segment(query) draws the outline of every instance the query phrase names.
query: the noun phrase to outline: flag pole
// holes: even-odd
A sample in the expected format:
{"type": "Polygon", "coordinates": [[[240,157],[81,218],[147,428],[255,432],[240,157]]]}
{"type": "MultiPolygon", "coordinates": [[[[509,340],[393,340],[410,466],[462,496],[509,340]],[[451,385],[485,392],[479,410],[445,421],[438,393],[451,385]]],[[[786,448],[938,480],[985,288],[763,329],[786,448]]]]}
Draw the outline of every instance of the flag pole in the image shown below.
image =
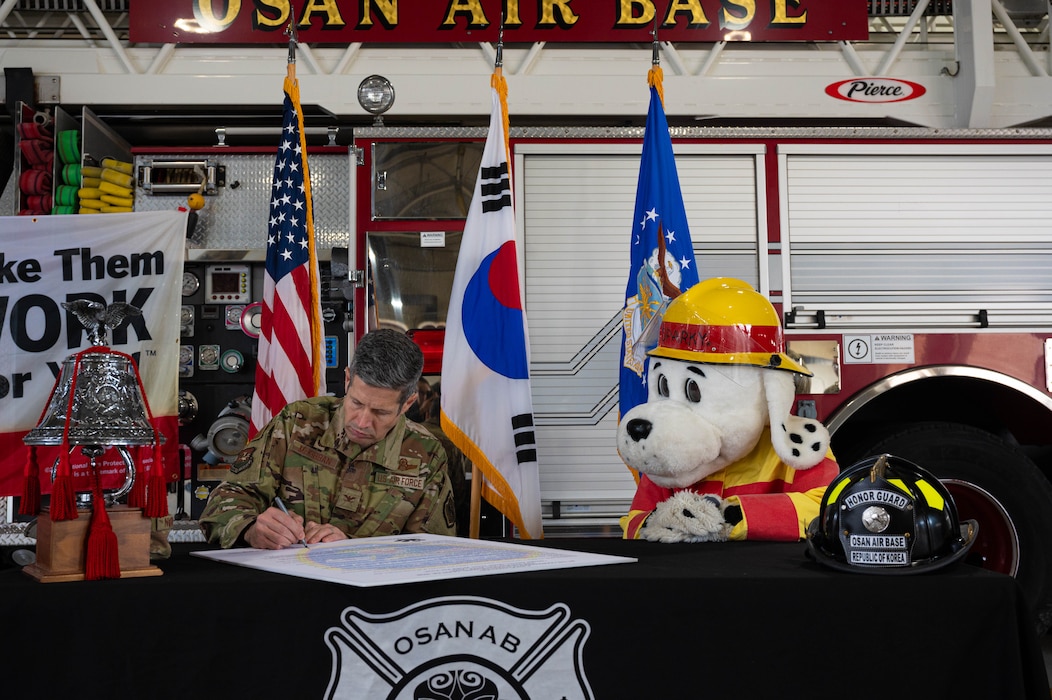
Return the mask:
{"type": "Polygon", "coordinates": [[[496,49],[495,66],[491,81],[491,85],[497,92],[500,98],[501,112],[503,125],[505,156],[508,162],[511,163],[509,141],[510,119],[507,103],[508,90],[506,80],[503,74],[503,17],[502,17],[496,49]]]}
{"type": "MultiPolygon", "coordinates": [[[[288,47],[286,90],[293,98],[297,117],[301,148],[303,152],[303,171],[304,185],[308,203],[312,201],[310,182],[306,153],[305,127],[296,71],[298,37],[294,16],[289,22],[285,31],[289,38],[288,47]]],[[[319,394],[324,376],[323,362],[320,353],[322,342],[321,320],[313,310],[310,317],[312,348],[312,369],[314,389],[313,396],[319,394]]],[[[309,258],[312,262],[309,266],[309,283],[312,290],[320,290],[316,245],[314,234],[313,207],[312,203],[306,207],[309,258]]]]}
{"type": "Polygon", "coordinates": [[[296,81],[296,58],[297,36],[296,30],[294,24],[294,19],[291,18],[284,33],[289,37],[288,47],[287,74],[290,79],[296,81]]]}
{"type": "Polygon", "coordinates": [[[483,477],[481,472],[472,461],[471,476],[470,507],[469,520],[469,537],[472,539],[479,539],[480,535],[480,523],[481,501],[482,483],[483,477]]]}
{"type": "Polygon", "coordinates": [[[658,28],[657,19],[655,18],[654,28],[651,33],[653,37],[652,46],[652,66],[648,73],[648,86],[655,88],[661,101],[662,107],[664,107],[663,80],[663,72],[660,63],[660,44],[658,38],[658,28]]]}
{"type": "MultiPolygon", "coordinates": [[[[618,395],[619,425],[630,410],[647,400],[649,391],[644,379],[649,366],[647,353],[656,340],[654,335],[669,300],[698,282],[698,274],[671,141],[671,135],[664,109],[663,74],[660,65],[661,44],[656,20],[652,29],[652,63],[648,75],[648,109],[642,146],[630,245],[630,262],[622,318],[622,341],[618,395]]],[[[630,470],[638,482],[638,473],[630,470]]]]}
{"type": "MultiPolygon", "coordinates": [[[[507,96],[507,85],[502,73],[503,61],[503,16],[502,18],[496,49],[494,73],[491,78],[491,85],[500,95],[502,118],[504,125],[504,145],[507,158],[509,154],[508,128],[509,118],[506,100],[507,96]]],[[[477,540],[480,536],[481,498],[484,477],[481,470],[472,461],[469,524],[469,537],[477,540]]]]}
{"type": "Polygon", "coordinates": [[[320,293],[311,190],[303,112],[295,66],[298,42],[295,24],[290,21],[285,30],[288,40],[287,73],[283,82],[282,117],[279,144],[276,152],[272,190],[270,201],[267,228],[267,250],[263,284],[263,300],[252,401],[252,415],[248,434],[251,438],[290,402],[325,394],[325,384],[320,293]]]}

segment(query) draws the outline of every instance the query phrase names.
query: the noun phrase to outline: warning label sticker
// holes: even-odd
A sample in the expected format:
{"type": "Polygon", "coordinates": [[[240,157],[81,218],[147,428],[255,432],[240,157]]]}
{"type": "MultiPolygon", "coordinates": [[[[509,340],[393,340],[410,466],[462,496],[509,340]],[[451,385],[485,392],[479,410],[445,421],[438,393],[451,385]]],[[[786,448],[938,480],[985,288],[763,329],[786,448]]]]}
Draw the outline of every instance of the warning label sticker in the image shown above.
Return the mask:
{"type": "Polygon", "coordinates": [[[843,335],[844,363],[849,364],[911,364],[915,362],[915,350],[914,335],[910,333],[889,333],[885,334],[859,335],[843,335]]]}

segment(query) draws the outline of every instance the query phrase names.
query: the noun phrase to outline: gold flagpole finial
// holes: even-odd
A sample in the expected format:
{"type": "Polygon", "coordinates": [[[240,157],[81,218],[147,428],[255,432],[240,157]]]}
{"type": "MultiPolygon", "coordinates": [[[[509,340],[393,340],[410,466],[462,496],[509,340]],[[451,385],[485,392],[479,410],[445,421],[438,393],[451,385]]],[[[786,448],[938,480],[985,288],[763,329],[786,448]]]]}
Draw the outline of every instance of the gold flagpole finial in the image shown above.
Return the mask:
{"type": "Polygon", "coordinates": [[[503,29],[504,17],[502,13],[496,49],[494,73],[491,77],[491,87],[497,91],[500,101],[501,116],[504,129],[504,144],[506,157],[510,159],[510,144],[509,140],[510,118],[507,103],[508,88],[506,79],[503,75],[503,29]]]}
{"type": "Polygon", "coordinates": [[[656,16],[652,33],[653,38],[652,45],[652,66],[648,73],[648,85],[656,89],[662,104],[664,105],[663,82],[663,72],[660,66],[660,43],[658,37],[658,22],[656,16]]]}
{"type": "Polygon", "coordinates": [[[651,33],[653,38],[652,43],[652,65],[656,66],[660,65],[660,45],[658,37],[658,28],[657,19],[655,16],[655,21],[654,28],[651,33]]]}
{"type": "Polygon", "coordinates": [[[496,45],[495,69],[502,70],[503,62],[503,33],[504,29],[503,24],[503,15],[499,29],[497,47],[496,45]]]}
{"type": "Polygon", "coordinates": [[[290,20],[284,33],[289,37],[288,48],[288,64],[296,64],[296,49],[298,41],[294,20],[290,20]]]}

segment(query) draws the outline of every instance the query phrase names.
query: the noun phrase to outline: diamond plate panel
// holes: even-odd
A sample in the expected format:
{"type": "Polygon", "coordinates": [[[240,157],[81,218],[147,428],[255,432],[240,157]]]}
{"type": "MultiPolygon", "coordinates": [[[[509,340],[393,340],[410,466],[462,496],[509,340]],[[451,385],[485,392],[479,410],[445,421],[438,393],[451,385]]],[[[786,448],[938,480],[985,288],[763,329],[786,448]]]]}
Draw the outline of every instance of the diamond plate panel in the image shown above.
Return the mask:
{"type": "MultiPolygon", "coordinates": [[[[213,196],[206,195],[204,208],[198,212],[199,218],[193,235],[188,241],[188,249],[221,250],[265,250],[274,159],[272,154],[199,154],[185,153],[155,154],[136,156],[136,168],[147,162],[168,159],[174,160],[213,159],[226,168],[225,185],[213,196]]],[[[350,155],[346,153],[309,154],[308,159],[314,208],[316,245],[320,255],[334,247],[349,247],[350,215],[350,155]]],[[[135,198],[135,211],[169,210],[185,205],[186,196],[182,194],[151,195],[138,186],[135,198]]]]}
{"type": "Polygon", "coordinates": [[[8,181],[0,191],[0,216],[12,216],[17,214],[17,196],[18,186],[16,180],[17,172],[13,172],[8,181]]]}
{"type": "Polygon", "coordinates": [[[34,545],[36,540],[25,536],[26,522],[14,522],[18,509],[8,510],[13,508],[13,499],[9,497],[0,498],[0,546],[34,545]]]}

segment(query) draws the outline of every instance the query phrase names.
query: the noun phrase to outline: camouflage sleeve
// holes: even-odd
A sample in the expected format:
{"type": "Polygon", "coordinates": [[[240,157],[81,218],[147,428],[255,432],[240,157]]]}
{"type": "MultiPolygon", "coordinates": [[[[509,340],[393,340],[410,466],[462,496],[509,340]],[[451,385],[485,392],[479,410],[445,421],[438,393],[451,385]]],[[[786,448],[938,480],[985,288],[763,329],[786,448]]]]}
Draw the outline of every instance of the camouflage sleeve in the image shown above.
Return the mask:
{"type": "Polygon", "coordinates": [[[452,442],[442,429],[440,424],[430,421],[423,425],[434,437],[440,441],[447,458],[447,473],[451,484],[454,507],[456,515],[456,526],[458,534],[467,535],[470,529],[470,485],[467,479],[472,467],[462,451],[452,442]]]}
{"type": "Polygon", "coordinates": [[[254,522],[256,517],[270,506],[277,491],[276,475],[280,472],[286,449],[284,422],[286,416],[284,411],[254,436],[231,464],[229,477],[212,490],[199,522],[208,542],[227,548],[243,544],[243,534],[254,522]]]}
{"type": "Polygon", "coordinates": [[[447,439],[442,442],[448,456],[447,469],[451,485],[458,534],[468,536],[470,527],[470,485],[467,479],[467,475],[471,469],[471,465],[462,452],[447,439]]]}
{"type": "Polygon", "coordinates": [[[430,472],[424,487],[424,493],[417,506],[406,523],[405,532],[425,532],[433,534],[456,536],[456,513],[451,481],[449,477],[446,454],[440,442],[432,437],[434,442],[430,455],[430,472]]]}

